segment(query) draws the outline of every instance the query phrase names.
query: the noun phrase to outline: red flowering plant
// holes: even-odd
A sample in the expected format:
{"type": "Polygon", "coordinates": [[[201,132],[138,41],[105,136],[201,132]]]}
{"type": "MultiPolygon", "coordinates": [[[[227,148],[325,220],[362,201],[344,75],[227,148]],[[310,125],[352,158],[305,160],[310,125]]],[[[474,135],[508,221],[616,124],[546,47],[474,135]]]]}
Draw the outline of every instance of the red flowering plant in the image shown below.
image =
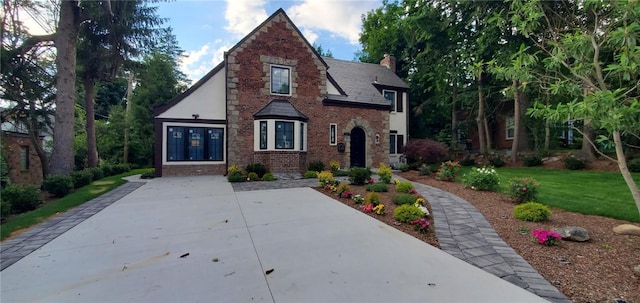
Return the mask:
{"type": "Polygon", "coordinates": [[[417,230],[421,233],[426,233],[430,224],[430,222],[425,218],[420,218],[413,221],[411,221],[411,224],[415,226],[416,230],[417,230]]]}
{"type": "Polygon", "coordinates": [[[373,204],[366,204],[363,209],[363,210],[365,213],[369,213],[373,211],[374,207],[373,204]]]}
{"type": "Polygon", "coordinates": [[[550,230],[539,229],[535,229],[532,233],[532,234],[536,239],[538,243],[547,246],[552,246],[557,244],[562,238],[559,234],[554,231],[550,230]]]}
{"type": "Polygon", "coordinates": [[[531,178],[512,178],[509,182],[509,194],[516,199],[517,202],[520,203],[531,201],[535,201],[538,191],[539,183],[535,179],[531,178]]]}
{"type": "Polygon", "coordinates": [[[353,192],[349,190],[344,190],[344,191],[340,193],[340,198],[350,198],[348,199],[352,198],[353,194],[353,192]]]}
{"type": "Polygon", "coordinates": [[[452,182],[454,181],[457,174],[461,167],[460,163],[457,161],[448,161],[443,163],[442,163],[436,172],[435,178],[438,180],[452,182]]]}
{"type": "Polygon", "coordinates": [[[417,190],[412,188],[413,189],[409,189],[408,194],[413,194],[411,195],[419,196],[419,194],[417,190]]]}

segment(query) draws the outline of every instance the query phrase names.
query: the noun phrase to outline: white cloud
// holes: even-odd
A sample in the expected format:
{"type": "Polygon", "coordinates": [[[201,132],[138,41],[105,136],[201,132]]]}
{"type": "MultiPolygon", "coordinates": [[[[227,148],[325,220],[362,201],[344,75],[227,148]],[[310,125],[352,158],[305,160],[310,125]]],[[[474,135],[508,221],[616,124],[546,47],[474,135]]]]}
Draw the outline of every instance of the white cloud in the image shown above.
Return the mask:
{"type": "Polygon", "coordinates": [[[317,40],[318,36],[318,34],[317,34],[311,30],[310,30],[306,28],[302,30],[303,37],[304,36],[310,44],[312,44],[317,40]]]}
{"type": "Polygon", "coordinates": [[[199,49],[187,51],[185,52],[185,56],[180,61],[180,68],[182,72],[186,74],[188,79],[193,83],[203,77],[207,73],[221,62],[224,60],[224,52],[228,51],[233,45],[230,43],[217,39],[213,44],[209,43],[202,45],[199,49]]]}
{"type": "Polygon", "coordinates": [[[375,8],[380,6],[380,1],[342,1],[310,0],[303,0],[287,9],[287,13],[295,24],[299,27],[308,30],[312,29],[329,31],[331,33],[348,40],[352,44],[358,44],[359,34],[361,30],[361,15],[375,8]]]}
{"type": "Polygon", "coordinates": [[[266,0],[227,0],[227,7],[225,13],[225,18],[229,24],[224,28],[239,37],[243,37],[249,33],[268,17],[264,7],[266,0]]]}

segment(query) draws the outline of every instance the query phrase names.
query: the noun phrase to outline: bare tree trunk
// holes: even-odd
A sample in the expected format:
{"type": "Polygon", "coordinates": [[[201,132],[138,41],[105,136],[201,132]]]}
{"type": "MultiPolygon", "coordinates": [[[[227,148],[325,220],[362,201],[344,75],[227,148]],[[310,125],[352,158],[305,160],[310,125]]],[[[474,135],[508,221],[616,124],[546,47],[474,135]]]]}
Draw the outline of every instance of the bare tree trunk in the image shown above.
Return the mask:
{"type": "Polygon", "coordinates": [[[124,140],[123,163],[128,164],[129,142],[129,132],[130,126],[129,126],[132,97],[132,92],[133,80],[134,76],[133,72],[130,72],[128,79],[126,102],[125,121],[124,140]]]}
{"type": "Polygon", "coordinates": [[[585,118],[583,126],[583,139],[581,149],[577,154],[578,157],[582,159],[587,161],[591,161],[595,160],[596,156],[591,143],[589,142],[594,142],[594,133],[590,120],[586,119],[585,118]]]}
{"type": "Polygon", "coordinates": [[[94,94],[95,82],[91,79],[84,79],[83,82],[85,93],[84,99],[86,115],[86,125],[85,125],[87,136],[86,142],[87,146],[87,163],[89,168],[97,167],[98,161],[98,156],[96,139],[95,128],[95,107],[94,94]]]}
{"type": "Polygon", "coordinates": [[[51,168],[50,173],[67,175],[72,172],[74,165],[74,117],[76,65],[76,46],[78,34],[78,28],[79,10],[77,1],[61,1],[60,6],[60,15],[57,32],[55,39],[55,43],[57,51],[56,62],[57,75],[56,80],[56,105],[54,131],[54,138],[52,155],[50,161],[51,168]]]}
{"type": "Polygon", "coordinates": [[[38,123],[37,119],[35,101],[31,100],[29,102],[30,111],[29,116],[28,130],[30,136],[30,140],[36,151],[41,163],[41,170],[43,179],[49,175],[49,165],[48,160],[46,154],[42,145],[42,141],[40,138],[40,130],[38,127],[38,123]]]}
{"type": "Polygon", "coordinates": [[[478,90],[478,113],[476,119],[478,131],[479,150],[480,154],[485,155],[487,154],[486,140],[485,136],[485,132],[483,120],[485,114],[483,89],[482,82],[482,73],[479,73],[477,78],[478,90]]]}
{"type": "Polygon", "coordinates": [[[451,138],[451,147],[454,151],[458,148],[458,144],[457,123],[457,113],[456,109],[457,103],[457,84],[455,80],[454,82],[452,95],[451,102],[451,138]]]}
{"type": "MultiPolygon", "coordinates": [[[[545,151],[549,151],[550,147],[551,131],[551,124],[550,119],[546,118],[545,119],[545,130],[544,149],[545,151]]],[[[546,101],[545,99],[546,106],[549,106],[550,100],[550,95],[548,90],[546,90],[546,101]]]]}
{"type": "Polygon", "coordinates": [[[492,141],[490,131],[490,129],[488,125],[488,120],[486,116],[486,109],[485,112],[483,119],[484,128],[485,132],[486,146],[487,152],[490,152],[492,148],[492,141]]]}
{"type": "Polygon", "coordinates": [[[615,146],[617,160],[620,171],[626,183],[630,190],[635,203],[637,208],[640,214],[640,192],[637,185],[636,185],[632,176],[628,168],[622,146],[622,142],[621,137],[619,131],[614,131],[613,135],[615,146]]]}
{"type": "Polygon", "coordinates": [[[514,98],[514,134],[512,142],[511,159],[512,164],[516,164],[518,157],[519,146],[520,124],[520,99],[519,80],[513,80],[514,98]]]}

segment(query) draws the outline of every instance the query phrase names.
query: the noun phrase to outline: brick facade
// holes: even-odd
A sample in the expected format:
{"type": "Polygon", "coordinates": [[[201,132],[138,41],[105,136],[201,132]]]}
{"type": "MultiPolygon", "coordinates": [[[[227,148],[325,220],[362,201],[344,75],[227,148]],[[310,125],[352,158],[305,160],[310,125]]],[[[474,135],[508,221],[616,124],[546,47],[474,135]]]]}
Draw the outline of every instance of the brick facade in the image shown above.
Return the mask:
{"type": "Polygon", "coordinates": [[[196,165],[183,164],[179,165],[162,165],[162,176],[191,176],[214,175],[221,175],[226,174],[226,169],[227,169],[225,164],[215,165],[196,165]]]}
{"type": "Polygon", "coordinates": [[[19,133],[9,132],[2,131],[2,153],[6,160],[9,170],[9,177],[12,183],[12,184],[41,186],[43,180],[42,173],[42,164],[28,135],[19,133]],[[29,154],[28,159],[29,166],[27,170],[21,170],[21,151],[22,147],[28,147],[29,154]]]}

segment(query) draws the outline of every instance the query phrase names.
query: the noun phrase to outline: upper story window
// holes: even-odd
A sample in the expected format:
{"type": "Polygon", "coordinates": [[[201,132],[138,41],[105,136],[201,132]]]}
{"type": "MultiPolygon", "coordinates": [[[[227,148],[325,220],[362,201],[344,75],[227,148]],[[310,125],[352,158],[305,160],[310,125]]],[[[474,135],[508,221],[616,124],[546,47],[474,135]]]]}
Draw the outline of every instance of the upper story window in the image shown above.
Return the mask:
{"type": "Polygon", "coordinates": [[[273,65],[271,67],[271,94],[291,95],[291,71],[289,67],[273,65]]]}
{"type": "Polygon", "coordinates": [[[392,111],[397,112],[402,112],[403,110],[403,105],[401,100],[398,100],[397,91],[383,90],[383,94],[384,98],[390,101],[391,105],[392,111]]]}
{"type": "Polygon", "coordinates": [[[508,139],[514,139],[515,127],[514,117],[512,116],[508,116],[505,120],[506,135],[505,138],[508,139]]]}

